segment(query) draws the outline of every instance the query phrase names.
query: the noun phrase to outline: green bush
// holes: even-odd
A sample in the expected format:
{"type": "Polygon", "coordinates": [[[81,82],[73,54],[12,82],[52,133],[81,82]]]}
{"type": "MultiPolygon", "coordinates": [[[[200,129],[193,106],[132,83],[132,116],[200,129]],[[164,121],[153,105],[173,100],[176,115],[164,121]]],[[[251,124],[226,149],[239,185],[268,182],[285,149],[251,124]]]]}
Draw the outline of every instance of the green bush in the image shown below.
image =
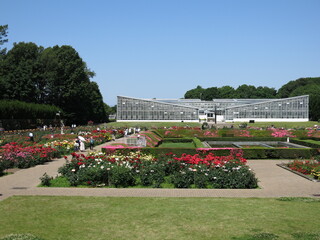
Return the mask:
{"type": "Polygon", "coordinates": [[[202,141],[286,141],[286,138],[282,138],[268,137],[251,137],[253,138],[247,137],[199,137],[199,140],[202,141]]]}
{"type": "Polygon", "coordinates": [[[162,143],[172,142],[173,143],[183,143],[192,142],[193,140],[193,138],[166,138],[162,140],[162,143]]]}
{"type": "Polygon", "coordinates": [[[54,177],[50,177],[47,173],[44,173],[42,177],[40,178],[41,182],[41,185],[45,186],[49,186],[51,185],[51,181],[53,178],[54,177]]]}
{"type": "Polygon", "coordinates": [[[242,165],[244,166],[238,166],[240,165],[233,162],[229,162],[222,167],[211,172],[209,177],[210,181],[210,185],[211,184],[213,188],[217,188],[238,189],[257,188],[258,186],[258,181],[255,177],[254,173],[249,170],[248,166],[242,165]]]}
{"type": "Polygon", "coordinates": [[[180,170],[182,171],[177,171],[172,174],[170,178],[171,179],[171,183],[173,183],[175,188],[190,188],[194,181],[194,173],[190,171],[186,170],[180,170]]]}
{"type": "Polygon", "coordinates": [[[294,159],[301,158],[308,159],[312,157],[317,155],[318,153],[317,149],[311,149],[297,148],[293,149],[277,148],[261,148],[257,149],[252,148],[248,149],[243,149],[244,155],[245,158],[250,159],[294,159]]]}
{"type": "Polygon", "coordinates": [[[149,162],[145,161],[138,171],[139,172],[138,176],[140,177],[141,184],[144,186],[150,186],[154,188],[160,188],[162,183],[165,181],[165,168],[163,164],[159,163],[149,162]]]}
{"type": "Polygon", "coordinates": [[[203,148],[204,146],[202,142],[197,138],[193,138],[193,142],[195,146],[195,148],[203,148]]]}
{"type": "Polygon", "coordinates": [[[302,145],[313,148],[320,148],[320,142],[317,138],[317,140],[311,139],[297,140],[299,139],[290,139],[290,142],[293,143],[294,143],[302,145]]]}
{"type": "Polygon", "coordinates": [[[4,129],[8,130],[17,129],[21,129],[34,128],[40,125],[46,124],[48,125],[53,123],[53,121],[56,117],[56,113],[63,110],[55,106],[42,104],[28,103],[20,101],[14,100],[0,100],[0,119],[2,119],[2,124],[4,129]],[[25,119],[27,115],[28,119],[25,119]]]}
{"type": "Polygon", "coordinates": [[[112,169],[111,167],[109,179],[110,179],[110,184],[115,186],[116,187],[124,187],[133,186],[135,182],[135,179],[131,170],[131,169],[124,166],[119,166],[115,165],[112,169]]]}
{"type": "Polygon", "coordinates": [[[211,128],[210,127],[208,123],[206,122],[204,122],[201,127],[203,131],[204,130],[211,128]]]}
{"type": "Polygon", "coordinates": [[[210,188],[229,189],[250,189],[258,187],[258,181],[255,177],[254,173],[251,172],[248,167],[244,165],[240,165],[234,162],[229,162],[222,167],[218,167],[214,169],[209,169],[204,165],[199,165],[192,168],[184,168],[180,170],[174,172],[171,176],[171,182],[174,184],[175,188],[190,188],[191,185],[193,185],[197,188],[205,188],[212,187],[210,188]]]}

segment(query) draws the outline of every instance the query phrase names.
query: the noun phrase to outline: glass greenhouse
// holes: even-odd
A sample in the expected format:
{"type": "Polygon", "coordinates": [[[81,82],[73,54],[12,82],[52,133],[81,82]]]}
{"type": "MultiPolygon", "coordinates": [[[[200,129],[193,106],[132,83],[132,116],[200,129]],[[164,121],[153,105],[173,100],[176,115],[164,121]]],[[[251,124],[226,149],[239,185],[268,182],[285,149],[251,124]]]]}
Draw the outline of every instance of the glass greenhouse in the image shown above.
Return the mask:
{"type": "Polygon", "coordinates": [[[262,122],[272,121],[281,122],[279,121],[288,122],[308,121],[309,109],[309,95],[280,99],[214,99],[211,101],[203,101],[199,99],[143,99],[128,97],[118,96],[117,111],[117,121],[176,121],[197,122],[201,121],[214,122],[247,122],[251,121],[262,122]]]}

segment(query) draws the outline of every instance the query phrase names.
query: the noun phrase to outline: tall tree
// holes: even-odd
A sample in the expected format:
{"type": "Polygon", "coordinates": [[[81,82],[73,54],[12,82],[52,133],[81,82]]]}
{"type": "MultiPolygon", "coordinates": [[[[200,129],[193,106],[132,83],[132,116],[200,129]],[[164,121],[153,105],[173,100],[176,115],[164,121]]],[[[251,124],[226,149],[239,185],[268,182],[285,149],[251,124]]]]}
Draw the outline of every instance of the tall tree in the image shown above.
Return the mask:
{"type": "Polygon", "coordinates": [[[202,99],[202,95],[204,91],[204,89],[200,86],[199,85],[194,89],[192,89],[186,92],[184,96],[184,98],[189,99],[202,99]]]}
{"type": "Polygon", "coordinates": [[[218,88],[216,87],[210,87],[212,88],[208,88],[203,91],[203,94],[201,99],[204,100],[210,101],[211,100],[216,98],[220,98],[220,92],[218,88]]]}
{"type": "Polygon", "coordinates": [[[223,99],[224,97],[225,99],[230,98],[235,98],[236,93],[234,88],[230,86],[224,86],[220,88],[219,87],[220,97],[221,98],[223,99]]]}
{"type": "Polygon", "coordinates": [[[28,102],[41,103],[54,105],[60,107],[65,112],[63,117],[67,119],[69,123],[85,123],[90,120],[94,120],[96,122],[105,121],[106,115],[103,104],[103,100],[98,85],[89,79],[94,76],[94,72],[90,71],[75,49],[70,46],[56,46],[45,49],[33,43],[18,43],[6,54],[0,62],[0,99],[13,99],[28,102]]]}
{"type": "Polygon", "coordinates": [[[8,42],[7,36],[8,32],[8,25],[0,25],[0,57],[6,53],[6,48],[2,49],[1,47],[4,43],[8,42]]]}
{"type": "Polygon", "coordinates": [[[248,85],[245,84],[241,85],[236,89],[236,98],[243,98],[245,99],[256,98],[256,87],[252,85],[248,85]]]}
{"type": "Polygon", "coordinates": [[[2,82],[2,99],[6,99],[17,100],[27,102],[36,102],[36,94],[37,88],[36,83],[41,76],[39,75],[38,68],[38,60],[43,48],[38,46],[33,43],[28,43],[20,42],[22,43],[15,44],[11,50],[7,54],[3,56],[1,63],[0,73],[0,77],[2,82]]]}
{"type": "Polygon", "coordinates": [[[285,97],[292,97],[302,95],[309,95],[309,116],[310,120],[316,121],[320,120],[320,77],[315,77],[317,78],[300,78],[294,81],[291,81],[281,87],[278,92],[278,97],[282,98],[285,97]]]}

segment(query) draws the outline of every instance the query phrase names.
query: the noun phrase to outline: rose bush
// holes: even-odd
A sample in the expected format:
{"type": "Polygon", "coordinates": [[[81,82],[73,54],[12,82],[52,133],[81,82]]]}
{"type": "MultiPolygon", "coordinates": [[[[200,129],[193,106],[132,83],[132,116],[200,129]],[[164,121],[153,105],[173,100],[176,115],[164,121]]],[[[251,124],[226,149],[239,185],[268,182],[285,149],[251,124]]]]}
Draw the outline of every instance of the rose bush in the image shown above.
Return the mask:
{"type": "Polygon", "coordinates": [[[21,168],[26,168],[49,161],[56,156],[56,150],[50,147],[45,147],[42,145],[27,146],[23,146],[14,142],[1,146],[0,151],[0,157],[2,164],[6,168],[16,167],[21,168]]]}
{"type": "Polygon", "coordinates": [[[319,177],[320,169],[320,162],[317,160],[295,160],[295,161],[288,163],[287,166],[294,171],[301,173],[305,175],[311,175],[317,178],[319,177]]]}
{"type": "Polygon", "coordinates": [[[67,178],[71,185],[75,186],[80,185],[117,187],[125,187],[137,185],[153,187],[162,187],[162,184],[170,185],[176,188],[257,188],[257,180],[254,175],[245,164],[247,160],[242,157],[242,152],[232,150],[228,156],[216,156],[212,153],[202,151],[198,154],[192,155],[184,154],[179,156],[169,153],[156,158],[151,155],[142,153],[131,149],[131,151],[126,153],[112,153],[108,154],[98,153],[92,153],[87,156],[80,154],[72,153],[73,159],[58,170],[62,176],[67,178]]]}

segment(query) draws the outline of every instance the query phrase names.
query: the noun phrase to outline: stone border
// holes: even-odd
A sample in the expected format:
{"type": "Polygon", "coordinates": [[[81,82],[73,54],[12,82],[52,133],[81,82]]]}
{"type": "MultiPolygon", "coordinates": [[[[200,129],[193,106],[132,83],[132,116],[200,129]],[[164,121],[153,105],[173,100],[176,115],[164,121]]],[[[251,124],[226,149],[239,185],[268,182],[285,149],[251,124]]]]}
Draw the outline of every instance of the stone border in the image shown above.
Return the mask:
{"type": "Polygon", "coordinates": [[[286,166],[286,164],[282,164],[284,163],[280,164],[275,164],[278,166],[291,172],[307,179],[310,181],[315,182],[320,182],[320,180],[315,179],[301,173],[293,170],[286,166]]]}

